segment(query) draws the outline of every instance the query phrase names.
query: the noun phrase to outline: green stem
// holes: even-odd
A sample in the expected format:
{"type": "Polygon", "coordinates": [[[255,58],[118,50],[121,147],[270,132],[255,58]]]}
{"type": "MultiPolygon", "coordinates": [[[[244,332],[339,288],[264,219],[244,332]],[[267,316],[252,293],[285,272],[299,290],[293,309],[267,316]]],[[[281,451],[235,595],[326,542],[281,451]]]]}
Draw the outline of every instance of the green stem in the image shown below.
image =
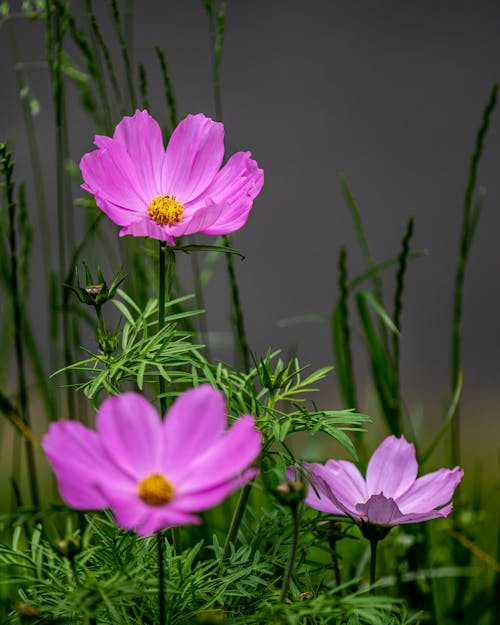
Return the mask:
{"type": "Polygon", "coordinates": [[[299,515],[296,506],[292,506],[291,509],[294,527],[293,532],[292,546],[290,552],[286,573],[283,582],[280,597],[280,603],[283,603],[286,599],[289,590],[289,586],[293,571],[297,554],[299,531],[299,515]]]}
{"type": "MultiPolygon", "coordinates": [[[[209,21],[210,39],[212,52],[213,82],[216,119],[221,122],[223,118],[222,107],[221,86],[220,71],[222,59],[223,42],[225,23],[225,4],[216,12],[212,1],[205,4],[209,21]]],[[[226,253],[226,266],[229,278],[232,306],[232,313],[231,318],[240,359],[245,372],[250,371],[250,350],[247,341],[242,310],[240,303],[239,289],[236,279],[232,255],[226,253]]],[[[231,248],[229,235],[223,235],[223,245],[231,248]]]]}
{"type": "MultiPolygon", "coordinates": [[[[158,331],[161,331],[164,325],[165,309],[165,243],[162,241],[159,242],[159,285],[158,308],[158,331]]],[[[166,410],[165,381],[162,375],[160,373],[159,380],[160,407],[162,418],[164,415],[166,410]]]]}
{"type": "MultiPolygon", "coordinates": [[[[158,307],[158,331],[162,330],[165,324],[165,305],[171,298],[173,281],[175,270],[175,254],[171,247],[166,244],[165,241],[159,241],[159,284],[158,307]]],[[[167,409],[166,382],[160,372],[159,377],[160,411],[163,419],[167,409]]],[[[179,529],[174,527],[172,530],[172,536],[174,548],[178,555],[181,551],[181,539],[179,529]]]]}
{"type": "Polygon", "coordinates": [[[253,484],[252,480],[245,485],[240,493],[240,496],[236,508],[234,512],[224,545],[222,556],[222,561],[226,558],[229,551],[229,547],[236,537],[240,526],[253,484]]]}
{"type": "MultiPolygon", "coordinates": [[[[12,174],[14,166],[5,144],[0,144],[0,159],[5,180],[4,184],[8,214],[8,233],[10,260],[10,293],[12,301],[12,305],[14,332],[14,342],[17,366],[18,388],[18,399],[21,418],[29,430],[31,430],[31,423],[27,391],[26,371],[23,336],[23,321],[24,313],[19,289],[18,270],[18,257],[16,227],[16,204],[14,200],[14,185],[12,174]]],[[[35,507],[39,505],[39,495],[33,446],[31,441],[26,438],[25,445],[32,502],[35,507]]]]}
{"type": "MultiPolygon", "coordinates": [[[[482,121],[476,136],[475,147],[470,159],[469,173],[467,185],[465,192],[460,240],[459,257],[455,279],[453,313],[451,361],[451,390],[454,394],[459,383],[461,367],[461,327],[463,294],[466,266],[471,245],[479,214],[478,209],[474,211],[472,205],[473,196],[476,185],[477,173],[480,159],[484,145],[484,141],[489,125],[490,117],[497,103],[498,84],[494,84],[490,93],[488,102],[483,112],[482,121]]],[[[456,465],[460,464],[460,410],[458,405],[455,417],[451,425],[451,448],[452,464],[456,465]]]]}
{"type": "MultiPolygon", "coordinates": [[[[239,289],[236,278],[233,261],[232,254],[226,252],[226,267],[228,272],[232,305],[233,310],[231,317],[240,359],[243,368],[246,373],[250,370],[250,351],[246,336],[243,313],[241,307],[239,289]]],[[[223,243],[226,247],[230,247],[230,237],[227,235],[223,235],[223,243]]]]}
{"type": "MultiPolygon", "coordinates": [[[[372,587],[375,583],[376,579],[377,550],[377,547],[379,540],[378,538],[371,538],[370,541],[370,584],[372,587]]],[[[374,589],[372,588],[371,592],[374,593],[374,589]]]]}
{"type": "Polygon", "coordinates": [[[159,592],[158,590],[159,623],[159,625],[166,625],[166,615],[165,608],[166,604],[165,581],[164,545],[163,544],[164,538],[160,530],[157,534],[158,562],[159,592]]]}

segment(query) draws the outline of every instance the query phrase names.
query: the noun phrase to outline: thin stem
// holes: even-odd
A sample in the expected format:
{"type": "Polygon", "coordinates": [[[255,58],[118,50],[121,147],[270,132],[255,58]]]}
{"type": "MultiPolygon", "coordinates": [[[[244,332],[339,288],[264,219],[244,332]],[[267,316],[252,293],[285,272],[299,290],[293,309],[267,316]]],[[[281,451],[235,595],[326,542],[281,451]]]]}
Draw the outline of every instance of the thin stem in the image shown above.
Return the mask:
{"type": "Polygon", "coordinates": [[[159,592],[158,590],[159,621],[159,625],[166,625],[166,613],[165,609],[166,603],[165,580],[164,548],[163,544],[164,538],[160,530],[157,534],[158,562],[159,592]]]}
{"type": "MultiPolygon", "coordinates": [[[[194,283],[196,303],[197,308],[201,310],[205,309],[203,290],[200,279],[200,271],[197,254],[191,254],[191,262],[194,279],[194,283]]],[[[211,362],[211,353],[209,339],[207,320],[206,314],[201,314],[199,321],[199,328],[201,340],[205,346],[205,353],[207,361],[211,362]]]]}
{"type": "Polygon", "coordinates": [[[293,532],[292,546],[290,551],[287,569],[283,582],[280,597],[280,603],[284,602],[287,596],[289,590],[289,586],[293,571],[297,554],[299,531],[299,514],[296,506],[292,506],[291,509],[294,527],[293,532]]]}
{"type": "MultiPolygon", "coordinates": [[[[212,0],[205,2],[209,23],[210,39],[212,54],[213,83],[216,119],[221,122],[223,118],[222,105],[220,70],[221,66],[225,25],[225,3],[216,11],[212,0]]],[[[250,349],[247,341],[243,315],[240,300],[239,289],[236,279],[232,255],[226,252],[226,266],[229,278],[232,306],[232,313],[231,318],[240,359],[245,372],[250,371],[250,349]]],[[[230,239],[229,235],[223,235],[223,246],[230,247],[230,239]]]]}
{"type": "MultiPolygon", "coordinates": [[[[379,541],[378,538],[371,538],[370,541],[370,584],[372,587],[375,583],[376,579],[377,550],[377,546],[379,541]]],[[[374,589],[372,588],[371,592],[374,593],[374,589]]]]}
{"type": "MultiPolygon", "coordinates": [[[[158,308],[158,331],[161,331],[164,326],[165,308],[165,243],[162,241],[159,242],[159,285],[158,308]]],[[[160,373],[159,380],[160,403],[161,415],[164,416],[166,409],[165,384],[165,380],[160,373]]]]}
{"type": "MultiPolygon", "coordinates": [[[[471,245],[479,214],[478,210],[474,211],[472,205],[472,200],[476,184],[478,166],[484,145],[484,141],[489,125],[490,117],[497,103],[498,84],[494,84],[490,93],[488,102],[483,112],[482,121],[476,136],[475,147],[470,159],[469,174],[465,194],[460,240],[459,256],[455,280],[453,311],[451,360],[451,390],[454,394],[459,381],[461,366],[461,327],[463,294],[466,266],[471,245]]],[[[452,464],[460,465],[460,411],[458,405],[455,417],[451,426],[451,446],[452,464]]]]}
{"type": "MultiPolygon", "coordinates": [[[[158,307],[158,330],[161,331],[165,324],[165,305],[171,298],[173,282],[175,271],[175,252],[163,241],[159,241],[159,284],[158,307]]],[[[166,388],[165,385],[165,379],[160,374],[159,378],[160,394],[160,405],[162,416],[164,415],[167,408],[167,399],[165,395],[166,388]]]]}
{"type": "Polygon", "coordinates": [[[240,493],[240,496],[236,508],[234,512],[224,545],[222,556],[223,561],[228,555],[230,545],[234,540],[238,532],[253,484],[252,480],[245,485],[240,493]]]}
{"type": "MultiPolygon", "coordinates": [[[[159,241],[159,283],[158,306],[158,331],[162,330],[165,324],[165,303],[170,300],[175,270],[175,254],[171,248],[163,241],[159,241]]],[[[159,377],[160,409],[163,418],[167,409],[166,382],[160,372],[159,377]]],[[[178,554],[181,550],[181,539],[179,529],[174,527],[172,530],[172,538],[175,551],[178,554]]]]}
{"type": "MultiPolygon", "coordinates": [[[[8,234],[10,258],[10,293],[12,301],[12,305],[14,332],[14,340],[17,368],[19,409],[21,417],[25,425],[31,430],[31,423],[27,391],[26,371],[23,336],[23,308],[19,289],[17,236],[16,235],[16,204],[14,200],[14,183],[12,179],[13,165],[10,154],[4,144],[0,144],[0,160],[5,180],[4,184],[8,214],[8,234]]],[[[39,506],[39,495],[33,446],[30,440],[26,438],[25,445],[32,502],[35,506],[39,506]]]]}
{"type": "MultiPolygon", "coordinates": [[[[250,351],[246,335],[243,313],[241,307],[239,289],[236,278],[233,261],[232,254],[226,252],[226,267],[228,272],[230,287],[232,306],[233,309],[231,317],[232,322],[241,363],[245,372],[250,371],[250,351]]],[[[226,247],[230,247],[230,237],[227,235],[223,235],[223,243],[226,247]]]]}
{"type": "Polygon", "coordinates": [[[340,570],[338,562],[338,555],[336,549],[337,540],[333,536],[329,540],[329,544],[331,549],[332,557],[333,570],[336,587],[341,587],[341,577],[340,570]]]}

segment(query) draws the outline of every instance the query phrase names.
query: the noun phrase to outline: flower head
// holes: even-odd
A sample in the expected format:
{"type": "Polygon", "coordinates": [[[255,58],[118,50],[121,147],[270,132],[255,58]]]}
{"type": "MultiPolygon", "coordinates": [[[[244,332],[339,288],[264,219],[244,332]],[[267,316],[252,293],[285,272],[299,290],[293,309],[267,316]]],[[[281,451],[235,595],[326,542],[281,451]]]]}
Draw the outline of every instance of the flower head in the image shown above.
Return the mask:
{"type": "Polygon", "coordinates": [[[174,237],[201,232],[213,235],[227,234],[241,228],[246,221],[253,202],[263,185],[263,172],[248,152],[236,152],[221,169],[224,152],[224,128],[222,123],[215,122],[201,114],[187,116],[175,129],[165,150],[159,124],[145,111],[137,110],[133,116],[122,118],[111,137],[97,135],[94,142],[98,149],[83,155],[80,165],[84,183],[82,187],[94,195],[96,203],[114,222],[122,227],[120,235],[148,236],[174,244],[174,237]]]}
{"type": "Polygon", "coordinates": [[[328,460],[325,465],[317,464],[306,465],[312,484],[309,488],[305,503],[315,509],[333,514],[346,515],[360,523],[391,527],[398,524],[410,523],[448,516],[452,509],[451,498],[463,475],[463,471],[458,466],[451,470],[444,468],[417,478],[418,468],[414,445],[406,441],[404,437],[389,436],[379,446],[373,454],[368,464],[365,480],[355,465],[348,461],[328,460]]]}
{"type": "Polygon", "coordinates": [[[243,415],[226,432],[226,407],[223,394],[207,384],[187,391],[177,398],[162,421],[155,409],[143,396],[131,392],[108,398],[101,406],[97,414],[95,432],[75,421],[62,421],[52,424],[42,443],[56,476],[61,497],[70,507],[85,510],[111,509],[118,525],[125,529],[135,530],[139,535],[149,535],[163,528],[186,524],[197,524],[202,521],[194,513],[217,505],[231,492],[255,476],[256,469],[248,468],[260,453],[262,435],[256,430],[252,415],[243,415]]]}

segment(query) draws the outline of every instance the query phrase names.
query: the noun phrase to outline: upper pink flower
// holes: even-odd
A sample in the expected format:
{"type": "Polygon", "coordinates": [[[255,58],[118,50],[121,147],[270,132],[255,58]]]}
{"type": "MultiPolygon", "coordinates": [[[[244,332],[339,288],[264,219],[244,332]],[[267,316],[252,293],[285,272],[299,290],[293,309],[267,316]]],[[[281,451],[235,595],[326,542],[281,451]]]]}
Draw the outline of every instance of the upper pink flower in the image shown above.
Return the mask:
{"type": "Polygon", "coordinates": [[[51,424],[42,444],[56,475],[61,496],[70,507],[85,510],[111,509],[118,525],[125,529],[135,530],[139,535],[149,535],[163,528],[179,525],[201,523],[200,517],[191,514],[217,505],[231,492],[255,476],[257,469],[248,468],[260,453],[262,436],[256,429],[252,415],[243,416],[226,432],[226,407],[223,394],[207,384],[187,391],[177,398],[162,421],[153,406],[141,395],[131,392],[108,398],[100,407],[96,421],[97,432],[73,421],[62,421],[51,424]]]}
{"type": "Polygon", "coordinates": [[[379,446],[373,454],[368,464],[365,480],[355,465],[348,461],[329,460],[325,465],[317,464],[304,465],[311,471],[310,479],[314,487],[309,487],[305,503],[315,509],[333,514],[346,515],[361,522],[390,527],[394,525],[417,522],[447,516],[452,510],[451,498],[463,475],[463,471],[458,466],[451,470],[444,468],[417,478],[418,468],[414,445],[406,441],[404,437],[389,436],[379,446]]]}
{"type": "Polygon", "coordinates": [[[263,172],[248,152],[236,152],[221,169],[224,152],[224,128],[222,123],[215,122],[201,114],[187,116],[175,129],[165,150],[159,124],[145,111],[137,110],[132,117],[124,117],[117,126],[112,138],[99,135],[95,136],[95,145],[99,148],[82,156],[80,166],[84,182],[82,187],[94,195],[96,203],[117,225],[124,226],[119,235],[146,236],[167,241],[174,246],[174,237],[200,232],[213,235],[227,234],[241,228],[246,221],[254,199],[263,186],[263,172]]]}

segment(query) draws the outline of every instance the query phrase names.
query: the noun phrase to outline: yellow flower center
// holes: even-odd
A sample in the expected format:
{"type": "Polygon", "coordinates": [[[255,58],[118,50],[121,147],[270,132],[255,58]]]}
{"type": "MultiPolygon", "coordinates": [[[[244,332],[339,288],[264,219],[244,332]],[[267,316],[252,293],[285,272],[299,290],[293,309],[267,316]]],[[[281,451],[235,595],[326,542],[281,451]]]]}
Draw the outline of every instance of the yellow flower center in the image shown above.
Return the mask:
{"type": "Polygon", "coordinates": [[[159,473],[154,473],[141,480],[138,486],[138,494],[140,498],[148,504],[154,506],[159,506],[169,502],[173,498],[174,490],[172,483],[159,473]]]}
{"type": "Polygon", "coordinates": [[[162,225],[172,225],[181,221],[183,215],[184,209],[183,205],[176,199],[176,196],[162,195],[158,195],[149,203],[148,213],[151,218],[156,222],[162,225]]]}

